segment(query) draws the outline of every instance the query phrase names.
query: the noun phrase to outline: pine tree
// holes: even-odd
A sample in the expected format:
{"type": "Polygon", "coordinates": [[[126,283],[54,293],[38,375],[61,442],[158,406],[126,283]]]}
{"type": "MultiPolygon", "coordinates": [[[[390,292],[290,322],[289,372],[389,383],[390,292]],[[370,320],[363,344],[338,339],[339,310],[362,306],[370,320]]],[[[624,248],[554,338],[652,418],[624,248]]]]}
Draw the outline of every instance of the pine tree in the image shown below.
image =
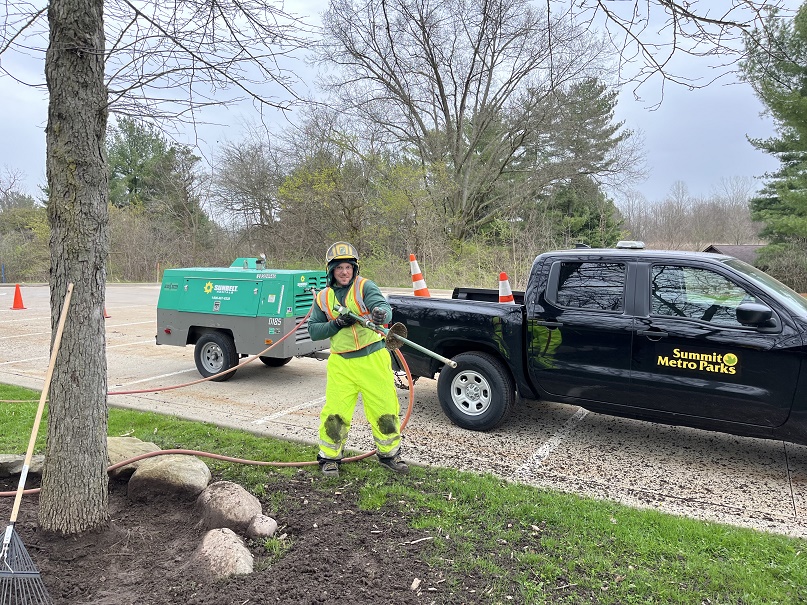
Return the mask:
{"type": "Polygon", "coordinates": [[[751,200],[752,218],[764,224],[760,235],[770,241],[759,257],[772,274],[799,289],[807,289],[807,283],[799,283],[807,268],[807,3],[799,9],[794,19],[783,18],[775,9],[770,12],[763,27],[747,34],[745,42],[748,59],[741,64],[743,78],[750,83],[776,124],[777,135],[767,139],[754,139],[750,141],[754,147],[777,158],[781,164],[779,169],[767,175],[765,184],[759,195],[751,200]]]}

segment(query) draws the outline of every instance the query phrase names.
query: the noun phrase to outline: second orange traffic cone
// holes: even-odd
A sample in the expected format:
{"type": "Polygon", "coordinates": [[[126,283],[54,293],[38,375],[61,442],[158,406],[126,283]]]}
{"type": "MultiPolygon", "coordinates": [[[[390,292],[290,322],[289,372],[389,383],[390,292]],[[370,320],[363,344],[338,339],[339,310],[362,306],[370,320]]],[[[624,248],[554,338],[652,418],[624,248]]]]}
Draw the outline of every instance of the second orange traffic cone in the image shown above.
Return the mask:
{"type": "Polygon", "coordinates": [[[106,318],[111,318],[111,315],[108,314],[105,306],[104,309],[103,316],[106,320],[106,318]]]}
{"type": "Polygon", "coordinates": [[[506,272],[501,272],[499,276],[499,303],[511,303],[515,304],[514,298],[506,272]]]}
{"type": "Polygon", "coordinates": [[[412,276],[413,288],[413,292],[415,296],[430,297],[430,293],[427,287],[424,279],[415,256],[414,254],[410,254],[410,267],[412,276]]]}
{"type": "Polygon", "coordinates": [[[19,284],[16,284],[13,305],[11,308],[13,310],[20,310],[25,309],[22,298],[21,291],[19,284]]]}

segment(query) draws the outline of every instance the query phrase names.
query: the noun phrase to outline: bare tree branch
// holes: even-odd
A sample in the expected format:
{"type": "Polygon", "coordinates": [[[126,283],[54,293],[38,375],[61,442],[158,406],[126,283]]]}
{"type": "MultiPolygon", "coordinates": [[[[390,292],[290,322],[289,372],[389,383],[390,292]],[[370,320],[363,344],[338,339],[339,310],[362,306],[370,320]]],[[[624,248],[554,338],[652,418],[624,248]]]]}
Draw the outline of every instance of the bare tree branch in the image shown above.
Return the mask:
{"type": "MultiPolygon", "coordinates": [[[[105,4],[105,66],[110,111],[123,114],[196,123],[200,108],[250,100],[261,113],[265,109],[286,111],[302,99],[297,90],[302,81],[293,64],[310,45],[308,38],[313,31],[301,18],[285,11],[280,3],[269,0],[196,0],[167,4],[154,0],[108,0],[105,4]]],[[[0,22],[0,57],[15,54],[43,58],[48,42],[46,7],[41,2],[6,4],[6,13],[0,22]]],[[[19,80],[3,65],[0,71],[19,80]]]]}
{"type": "Polygon", "coordinates": [[[783,7],[786,0],[695,0],[678,2],[673,0],[549,0],[553,10],[563,5],[565,11],[596,29],[601,30],[619,58],[619,74],[621,82],[633,83],[635,96],[643,85],[653,78],[660,79],[662,95],[666,81],[692,88],[702,88],[733,71],[735,63],[742,59],[744,54],[743,35],[755,26],[760,28],[769,9],[783,7]],[[684,56],[715,59],[713,75],[700,79],[686,73],[676,64],[676,60],[684,56]]]}

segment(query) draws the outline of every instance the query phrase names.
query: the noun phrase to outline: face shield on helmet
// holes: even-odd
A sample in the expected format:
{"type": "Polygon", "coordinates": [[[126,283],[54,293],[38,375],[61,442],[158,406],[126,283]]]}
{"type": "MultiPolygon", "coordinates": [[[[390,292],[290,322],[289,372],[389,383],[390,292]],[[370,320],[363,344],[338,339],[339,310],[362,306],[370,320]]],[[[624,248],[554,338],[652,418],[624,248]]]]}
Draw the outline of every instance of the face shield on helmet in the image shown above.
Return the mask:
{"type": "Polygon", "coordinates": [[[343,262],[349,262],[353,267],[353,280],[359,273],[358,254],[355,248],[352,244],[345,242],[336,242],[329,247],[326,253],[327,271],[327,284],[332,287],[335,283],[333,273],[336,266],[343,262]]]}

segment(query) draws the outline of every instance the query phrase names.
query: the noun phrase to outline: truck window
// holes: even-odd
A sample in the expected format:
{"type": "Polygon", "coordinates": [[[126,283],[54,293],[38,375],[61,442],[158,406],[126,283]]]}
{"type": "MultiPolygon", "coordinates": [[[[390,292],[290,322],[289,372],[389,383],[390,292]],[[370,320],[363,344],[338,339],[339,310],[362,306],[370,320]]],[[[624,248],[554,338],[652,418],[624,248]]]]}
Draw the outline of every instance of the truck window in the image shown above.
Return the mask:
{"type": "Polygon", "coordinates": [[[711,270],[693,267],[670,265],[655,265],[652,270],[651,293],[651,314],[663,316],[675,316],[705,321],[726,326],[741,326],[736,317],[736,307],[745,302],[756,302],[756,299],[742,288],[725,277],[711,270]]]}
{"type": "Polygon", "coordinates": [[[620,263],[588,262],[562,262],[560,267],[556,302],[558,306],[613,311],[622,311],[624,307],[624,293],[626,278],[626,269],[624,264],[620,263]]]}

